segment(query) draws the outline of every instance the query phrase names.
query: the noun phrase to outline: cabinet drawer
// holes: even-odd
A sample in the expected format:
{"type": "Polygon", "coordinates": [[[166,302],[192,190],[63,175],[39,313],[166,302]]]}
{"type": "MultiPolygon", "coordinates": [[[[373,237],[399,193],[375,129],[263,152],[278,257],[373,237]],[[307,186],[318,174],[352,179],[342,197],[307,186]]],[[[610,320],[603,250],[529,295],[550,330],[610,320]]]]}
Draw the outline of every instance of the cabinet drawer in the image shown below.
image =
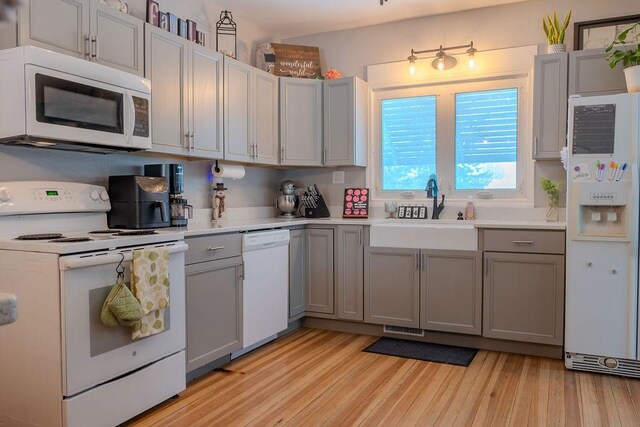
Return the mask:
{"type": "Polygon", "coordinates": [[[230,234],[214,235],[207,236],[187,238],[186,241],[189,245],[189,249],[186,254],[185,261],[187,265],[201,262],[214,260],[237,256],[241,256],[241,237],[239,233],[234,233],[230,234]]]}
{"type": "Polygon", "coordinates": [[[537,230],[484,230],[484,251],[509,252],[538,253],[561,254],[565,254],[565,233],[561,231],[537,230]]]}

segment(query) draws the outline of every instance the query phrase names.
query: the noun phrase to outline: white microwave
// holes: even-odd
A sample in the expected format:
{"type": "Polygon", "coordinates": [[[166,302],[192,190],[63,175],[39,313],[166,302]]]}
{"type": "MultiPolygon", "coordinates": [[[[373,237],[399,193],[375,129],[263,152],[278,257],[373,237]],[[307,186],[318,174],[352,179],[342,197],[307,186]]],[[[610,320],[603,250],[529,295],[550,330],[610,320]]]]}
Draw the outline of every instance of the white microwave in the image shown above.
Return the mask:
{"type": "Polygon", "coordinates": [[[142,150],[151,148],[150,106],[151,102],[151,85],[147,79],[98,64],[31,46],[0,50],[0,142],[85,151],[107,152],[117,150],[142,150]]]}

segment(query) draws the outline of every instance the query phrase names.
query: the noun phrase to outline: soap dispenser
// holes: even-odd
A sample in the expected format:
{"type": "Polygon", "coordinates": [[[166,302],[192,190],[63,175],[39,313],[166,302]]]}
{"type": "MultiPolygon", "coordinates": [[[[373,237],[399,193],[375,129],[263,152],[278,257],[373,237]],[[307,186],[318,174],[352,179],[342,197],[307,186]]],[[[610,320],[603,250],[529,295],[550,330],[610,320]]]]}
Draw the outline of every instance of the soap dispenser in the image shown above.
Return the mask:
{"type": "Polygon", "coordinates": [[[475,207],[473,203],[473,200],[471,196],[468,197],[467,205],[465,209],[465,215],[464,213],[465,220],[475,220],[476,218],[476,214],[475,207]]]}

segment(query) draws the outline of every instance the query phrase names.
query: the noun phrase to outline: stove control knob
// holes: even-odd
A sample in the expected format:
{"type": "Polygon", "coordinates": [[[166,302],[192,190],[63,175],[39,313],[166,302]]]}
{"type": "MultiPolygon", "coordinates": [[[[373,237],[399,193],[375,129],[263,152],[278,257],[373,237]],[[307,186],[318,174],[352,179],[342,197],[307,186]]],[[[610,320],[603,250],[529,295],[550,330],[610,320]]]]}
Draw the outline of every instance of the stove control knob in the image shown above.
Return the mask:
{"type": "Polygon", "coordinates": [[[92,190],[90,194],[90,198],[95,201],[97,201],[98,200],[100,196],[98,191],[96,190],[92,190]]]}
{"type": "Polygon", "coordinates": [[[107,201],[109,200],[109,196],[106,190],[102,190],[100,193],[100,199],[103,201],[107,201]]]}
{"type": "Polygon", "coordinates": [[[0,202],[8,202],[11,198],[11,197],[7,189],[3,187],[0,187],[0,202]]]}

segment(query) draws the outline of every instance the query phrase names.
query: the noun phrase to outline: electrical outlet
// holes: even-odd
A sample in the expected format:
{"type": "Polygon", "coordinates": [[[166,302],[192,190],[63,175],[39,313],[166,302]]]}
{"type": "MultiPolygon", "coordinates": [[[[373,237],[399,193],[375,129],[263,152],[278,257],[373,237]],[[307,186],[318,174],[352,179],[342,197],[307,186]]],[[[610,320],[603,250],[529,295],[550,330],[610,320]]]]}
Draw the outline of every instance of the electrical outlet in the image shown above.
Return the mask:
{"type": "Polygon", "coordinates": [[[334,171],[332,175],[332,183],[335,184],[344,184],[345,182],[345,172],[343,171],[334,171]]]}

